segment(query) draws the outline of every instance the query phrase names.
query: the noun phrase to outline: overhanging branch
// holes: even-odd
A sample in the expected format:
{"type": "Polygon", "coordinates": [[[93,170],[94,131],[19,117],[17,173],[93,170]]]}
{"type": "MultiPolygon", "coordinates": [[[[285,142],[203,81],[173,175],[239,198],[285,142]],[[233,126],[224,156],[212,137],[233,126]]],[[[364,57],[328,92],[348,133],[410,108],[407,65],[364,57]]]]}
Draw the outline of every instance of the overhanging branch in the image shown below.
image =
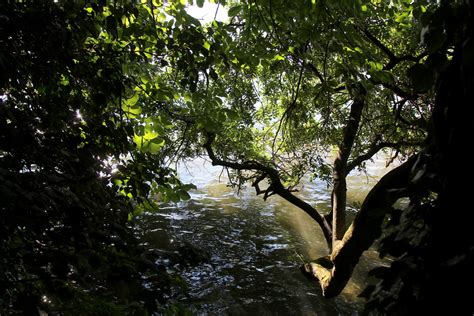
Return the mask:
{"type": "Polygon", "coordinates": [[[255,180],[256,186],[258,189],[257,193],[265,194],[266,198],[273,194],[277,194],[289,202],[298,207],[308,214],[313,219],[318,223],[322,230],[328,245],[331,245],[332,233],[331,227],[324,217],[312,206],[291,193],[291,191],[282,184],[278,171],[257,161],[234,162],[221,159],[217,157],[212,147],[212,145],[215,139],[215,134],[205,131],[206,141],[203,146],[211,160],[212,165],[217,165],[230,168],[237,170],[245,170],[258,171],[263,174],[255,180]],[[270,179],[270,187],[265,190],[260,190],[257,184],[266,178],[270,179]]]}

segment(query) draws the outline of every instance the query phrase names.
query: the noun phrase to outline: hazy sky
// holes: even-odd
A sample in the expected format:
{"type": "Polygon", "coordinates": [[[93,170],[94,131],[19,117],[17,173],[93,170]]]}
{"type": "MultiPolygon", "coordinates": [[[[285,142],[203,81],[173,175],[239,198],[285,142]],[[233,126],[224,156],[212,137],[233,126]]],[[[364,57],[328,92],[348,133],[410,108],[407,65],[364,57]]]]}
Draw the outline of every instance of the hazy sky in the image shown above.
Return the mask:
{"type": "MultiPolygon", "coordinates": [[[[190,15],[200,20],[202,24],[204,24],[213,21],[216,13],[217,4],[208,2],[205,2],[203,7],[199,9],[198,5],[188,6],[186,10],[190,15]]],[[[227,9],[222,6],[219,6],[216,18],[217,21],[226,21],[228,18],[227,13],[227,9]]]]}

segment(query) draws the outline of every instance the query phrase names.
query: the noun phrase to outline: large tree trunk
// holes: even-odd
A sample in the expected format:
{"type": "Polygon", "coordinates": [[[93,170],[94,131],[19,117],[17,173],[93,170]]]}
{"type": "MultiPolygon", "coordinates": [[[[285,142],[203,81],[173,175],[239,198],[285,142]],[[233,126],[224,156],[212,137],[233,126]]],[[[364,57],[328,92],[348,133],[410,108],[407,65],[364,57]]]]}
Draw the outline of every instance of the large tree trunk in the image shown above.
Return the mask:
{"type": "Polygon", "coordinates": [[[373,242],[380,236],[382,224],[386,213],[399,198],[407,195],[407,187],[409,183],[412,168],[417,161],[418,156],[413,156],[403,164],[389,172],[375,185],[366,198],[359,212],[351,225],[342,238],[333,249],[331,256],[321,258],[315,261],[305,264],[302,268],[306,274],[317,279],[320,283],[325,297],[333,297],[339,294],[350,279],[353,270],[363,252],[368,249],[373,242]]]}
{"type": "Polygon", "coordinates": [[[347,193],[346,194],[347,188],[345,175],[340,175],[341,172],[334,170],[333,181],[333,189],[331,198],[332,206],[332,228],[333,232],[332,245],[331,249],[335,248],[338,241],[342,239],[344,235],[346,221],[345,216],[347,193]]]}
{"type": "Polygon", "coordinates": [[[347,189],[346,180],[348,160],[356,137],[365,103],[366,95],[366,90],[360,85],[353,89],[354,100],[351,106],[349,117],[345,126],[343,135],[343,139],[338,149],[338,154],[335,160],[333,170],[333,189],[331,197],[332,209],[332,229],[333,233],[332,244],[332,249],[336,248],[337,244],[344,236],[345,226],[346,201],[347,197],[346,193],[347,189]]]}

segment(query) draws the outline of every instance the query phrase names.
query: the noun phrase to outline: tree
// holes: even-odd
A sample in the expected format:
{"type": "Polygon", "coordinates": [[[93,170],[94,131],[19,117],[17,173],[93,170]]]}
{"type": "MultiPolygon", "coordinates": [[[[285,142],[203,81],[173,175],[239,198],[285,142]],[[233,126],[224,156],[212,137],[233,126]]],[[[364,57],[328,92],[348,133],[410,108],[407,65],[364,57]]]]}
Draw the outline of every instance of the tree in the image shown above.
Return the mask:
{"type": "MultiPolygon", "coordinates": [[[[287,2],[275,0],[233,4],[229,10],[230,23],[215,22],[199,29],[203,36],[201,45],[196,45],[193,50],[197,57],[191,59],[196,73],[191,84],[184,76],[180,81],[183,97],[177,105],[169,104],[171,116],[186,125],[187,139],[201,139],[205,152],[214,164],[230,169],[230,182],[238,187],[248,181],[264,199],[276,194],[299,207],[319,223],[332,254],[304,266],[306,271],[318,278],[327,297],[337,295],[345,286],[360,256],[381,233],[381,228],[387,213],[393,212],[393,204],[403,197],[412,197],[414,188],[410,184],[420,169],[420,162],[430,141],[430,117],[435,107],[437,70],[449,64],[450,51],[437,52],[444,42],[442,27],[437,26],[433,32],[427,32],[423,21],[437,10],[438,4],[426,1],[393,1],[389,4],[378,1],[287,2]],[[383,149],[393,149],[396,156],[401,154],[405,162],[383,177],[367,196],[352,224],[346,229],[345,221],[347,174],[357,168],[363,168],[365,162],[383,149]],[[333,188],[331,214],[323,214],[297,196],[294,188],[307,173],[330,181],[333,188]],[[329,167],[324,160],[333,148],[337,149],[333,165],[329,167]]],[[[186,154],[199,153],[199,147],[188,147],[186,154]]]]}
{"type": "MultiPolygon", "coordinates": [[[[455,210],[465,208],[471,187],[458,179],[460,158],[472,132],[472,110],[464,103],[472,98],[472,2],[392,1],[388,4],[378,1],[292,2],[269,1],[235,4],[228,11],[233,20],[227,25],[214,23],[208,47],[221,59],[212,69],[219,77],[212,82],[204,75],[200,95],[222,96],[223,101],[208,101],[196,117],[206,152],[213,164],[235,170],[230,180],[237,186],[248,180],[264,198],[277,194],[299,207],[319,223],[330,248],[330,254],[304,266],[305,271],[318,279],[327,298],[337,295],[344,287],[361,255],[382,233],[382,225],[387,218],[388,229],[381,242],[382,255],[388,253],[398,258],[390,267],[373,271],[382,281],[365,291],[371,301],[368,307],[383,313],[407,313],[415,311],[444,311],[446,301],[467,314],[472,312],[467,292],[453,291],[446,293],[443,288],[457,289],[459,284],[469,285],[472,281],[472,237],[468,235],[470,221],[462,220],[455,210]],[[391,148],[405,157],[404,162],[380,179],[367,196],[352,224],[345,231],[344,216],[346,205],[346,175],[355,168],[362,168],[365,161],[384,148],[391,148]],[[332,175],[332,212],[324,215],[298,197],[294,190],[295,185],[308,172],[324,178],[332,175]],[[332,168],[327,168],[322,157],[334,147],[338,149],[332,168]],[[403,211],[393,205],[404,196],[410,202],[403,211]],[[199,124],[200,114],[211,121],[212,125],[199,124]],[[220,32],[230,33],[223,39],[213,35],[220,32]],[[436,250],[444,243],[441,253],[436,250]]],[[[471,177],[472,172],[463,168],[462,172],[471,177]]]]}
{"type": "Polygon", "coordinates": [[[328,3],[321,1],[291,2],[271,0],[236,4],[229,9],[230,24],[215,22],[200,29],[203,35],[202,44],[195,47],[196,82],[189,83],[184,76],[180,82],[184,96],[176,105],[169,104],[170,115],[187,126],[186,131],[190,139],[201,139],[205,152],[213,164],[230,169],[231,182],[238,187],[248,181],[264,199],[276,194],[297,206],[318,222],[328,243],[331,254],[305,266],[306,271],[318,278],[327,297],[337,295],[347,283],[360,256],[380,234],[385,215],[397,200],[410,194],[405,189],[417,156],[407,159],[419,150],[425,139],[433,100],[432,85],[435,78],[423,63],[428,54],[418,38],[421,27],[418,17],[436,6],[425,2],[392,1],[389,5],[378,1],[339,1],[328,3]],[[346,200],[346,176],[354,169],[363,168],[365,162],[383,149],[391,149],[405,157],[405,162],[382,178],[368,195],[354,221],[348,228],[345,222],[346,200]],[[328,180],[332,186],[332,211],[325,215],[298,197],[294,188],[307,173],[328,180]],[[331,167],[325,162],[334,147],[337,152],[331,167]]]}

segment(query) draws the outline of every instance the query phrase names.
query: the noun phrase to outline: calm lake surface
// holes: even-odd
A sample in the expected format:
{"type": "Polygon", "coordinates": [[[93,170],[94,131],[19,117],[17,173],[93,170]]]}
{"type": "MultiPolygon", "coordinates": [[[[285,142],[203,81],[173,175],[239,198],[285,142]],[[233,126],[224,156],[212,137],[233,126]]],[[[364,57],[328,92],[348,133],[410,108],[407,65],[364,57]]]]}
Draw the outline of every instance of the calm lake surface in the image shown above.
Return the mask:
{"type": "MultiPolygon", "coordinates": [[[[302,211],[276,196],[272,196],[266,201],[255,195],[253,188],[244,189],[239,194],[226,185],[227,179],[223,177],[219,180],[222,169],[211,165],[203,160],[196,160],[178,169],[182,182],[195,184],[198,189],[191,192],[192,199],[186,202],[163,205],[157,213],[143,214],[137,219],[145,246],[163,253],[163,264],[169,264],[169,255],[177,254],[180,247],[195,248],[203,260],[188,259],[197,262],[184,266],[177,266],[188,287],[188,295],[175,298],[179,303],[198,315],[358,315],[364,301],[356,296],[365,288],[367,271],[381,263],[375,250],[366,251],[350,282],[340,296],[331,300],[322,298],[318,284],[301,274],[299,267],[302,263],[327,254],[325,241],[318,225],[302,211]]],[[[351,174],[348,179],[348,204],[360,203],[379,177],[387,172],[384,159],[380,158],[368,167],[368,174],[351,174]]],[[[328,212],[330,205],[330,190],[324,182],[312,182],[306,181],[297,194],[322,212],[328,212]]]]}

